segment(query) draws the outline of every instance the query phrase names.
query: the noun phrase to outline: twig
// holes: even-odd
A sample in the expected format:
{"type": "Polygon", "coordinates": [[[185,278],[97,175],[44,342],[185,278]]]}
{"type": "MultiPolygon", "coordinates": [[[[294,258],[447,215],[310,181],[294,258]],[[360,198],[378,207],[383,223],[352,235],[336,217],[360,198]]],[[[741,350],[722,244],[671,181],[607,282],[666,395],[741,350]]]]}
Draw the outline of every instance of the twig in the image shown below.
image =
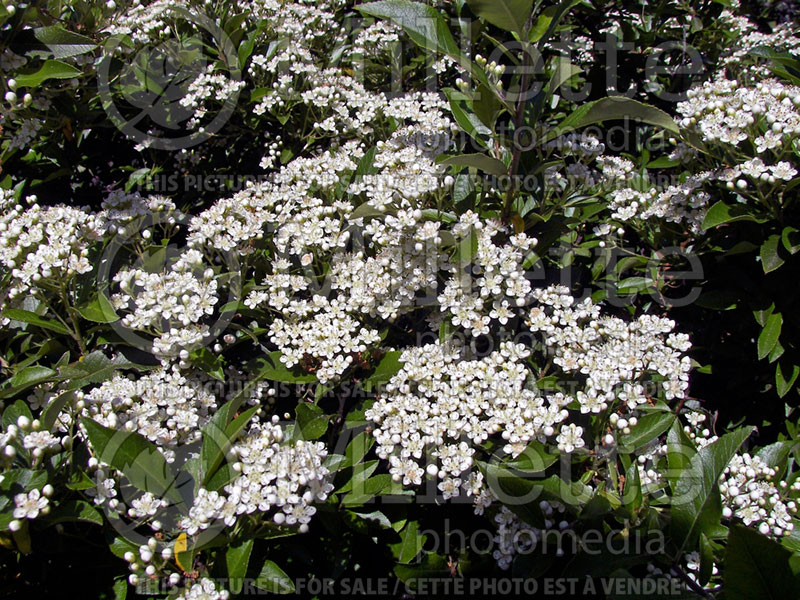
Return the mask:
{"type": "Polygon", "coordinates": [[[690,577],[677,565],[672,565],[672,571],[679,576],[679,578],[683,580],[691,590],[705,598],[713,599],[715,597],[702,587],[690,577]]]}

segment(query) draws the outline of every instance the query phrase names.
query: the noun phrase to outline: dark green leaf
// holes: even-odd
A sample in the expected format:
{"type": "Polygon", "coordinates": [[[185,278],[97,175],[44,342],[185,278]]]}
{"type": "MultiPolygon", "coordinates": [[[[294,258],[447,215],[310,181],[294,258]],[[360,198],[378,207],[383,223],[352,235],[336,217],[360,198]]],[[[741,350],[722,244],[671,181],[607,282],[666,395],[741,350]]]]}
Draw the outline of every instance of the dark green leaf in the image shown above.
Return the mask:
{"type": "Polygon", "coordinates": [[[84,36],[64,29],[60,26],[55,26],[41,27],[34,29],[34,35],[38,41],[47,46],[53,54],[54,58],[59,59],[84,54],[93,50],[97,45],[89,38],[84,36]]]}
{"type": "Polygon", "coordinates": [[[390,545],[392,553],[399,563],[406,564],[415,559],[422,549],[425,542],[426,536],[419,534],[419,525],[417,521],[410,521],[406,526],[401,533],[401,542],[390,545]]]}
{"type": "Polygon", "coordinates": [[[671,530],[676,544],[681,551],[687,547],[694,550],[701,533],[705,533],[719,524],[722,509],[720,496],[717,484],[719,478],[736,452],[752,431],[753,427],[746,427],[724,435],[715,442],[698,450],[681,473],[673,490],[671,517],[671,530]]]}
{"type": "Polygon", "coordinates": [[[764,221],[751,214],[751,209],[745,205],[740,205],[728,206],[722,201],[718,201],[707,211],[702,225],[703,229],[709,229],[727,223],[739,221],[751,221],[762,222],[764,221]]]}
{"type": "Polygon", "coordinates": [[[273,561],[266,560],[254,584],[257,588],[276,594],[289,594],[295,592],[295,587],[292,579],[279,567],[273,561]]]}
{"type": "Polygon", "coordinates": [[[304,373],[296,367],[287,368],[280,359],[282,355],[280,351],[274,351],[262,357],[257,358],[249,364],[249,372],[252,376],[256,376],[259,380],[263,379],[288,383],[308,383],[316,381],[316,376],[308,373],[304,373]]]}
{"type": "Polygon", "coordinates": [[[7,309],[2,312],[2,315],[10,319],[33,325],[59,333],[69,335],[71,334],[70,330],[56,320],[46,319],[30,311],[19,309],[7,309]]]}
{"type": "Polygon", "coordinates": [[[470,9],[478,16],[503,30],[514,33],[521,39],[525,39],[526,22],[530,16],[534,0],[467,0],[470,9]]]}
{"type": "Polygon", "coordinates": [[[640,418],[629,434],[623,435],[619,439],[620,446],[626,450],[632,452],[653,441],[667,431],[672,425],[676,418],[674,414],[670,412],[663,412],[659,411],[646,414],[640,418]]]}
{"type": "Polygon", "coordinates": [[[726,600],[783,600],[797,597],[797,583],[789,563],[792,553],[779,544],[750,528],[734,525],[729,532],[724,564],[723,581],[726,600]]]}
{"type": "Polygon", "coordinates": [[[78,308],[78,311],[84,319],[92,322],[101,323],[110,323],[120,319],[110,302],[103,293],[100,293],[87,304],[78,308]]]}
{"type": "Polygon", "coordinates": [[[26,74],[18,74],[15,78],[19,87],[36,88],[48,79],[69,79],[74,78],[80,75],[81,71],[73,66],[58,60],[46,60],[37,72],[26,74]]]}
{"type": "Polygon", "coordinates": [[[154,445],[137,433],[107,428],[88,418],[83,418],[81,422],[99,461],[121,471],[136,488],[162,498],[167,497],[180,504],[182,500],[175,486],[176,482],[170,468],[163,456],[154,445]]]}
{"type": "Polygon", "coordinates": [[[102,515],[97,508],[85,501],[81,500],[74,500],[62,504],[55,508],[48,517],[48,523],[53,524],[64,522],[71,522],[78,521],[89,522],[102,525],[103,521],[102,515]]]}
{"type": "Polygon", "coordinates": [[[507,173],[508,169],[502,161],[486,155],[477,153],[447,157],[439,163],[443,165],[455,165],[473,167],[490,174],[497,175],[503,175],[507,173]]]}
{"type": "Polygon", "coordinates": [[[628,119],[635,123],[642,123],[657,126],[676,134],[680,133],[677,125],[669,115],[661,110],[643,103],[625,97],[611,96],[583,104],[543,137],[542,143],[545,143],[561,135],[580,128],[608,120],[628,119]]]}
{"type": "Polygon", "coordinates": [[[381,359],[370,377],[365,380],[364,385],[364,389],[370,391],[376,386],[387,383],[402,367],[400,360],[400,356],[402,355],[402,351],[388,351],[381,359]]]}
{"type": "Polygon", "coordinates": [[[784,365],[782,362],[778,362],[776,366],[776,390],[780,398],[782,398],[790,391],[800,375],[800,366],[789,363],[784,365]]]}
{"type": "Polygon", "coordinates": [[[229,546],[225,552],[225,559],[227,568],[228,580],[230,587],[230,591],[235,594],[240,593],[245,575],[246,575],[251,553],[253,548],[254,540],[251,538],[235,546],[229,546]]]}
{"type": "Polygon", "coordinates": [[[773,313],[768,316],[765,324],[757,340],[757,350],[759,359],[765,358],[775,347],[778,342],[783,323],[783,319],[780,313],[773,313]]]}
{"type": "Polygon", "coordinates": [[[296,412],[297,418],[297,426],[302,434],[302,438],[306,440],[314,440],[319,439],[324,434],[327,429],[330,416],[324,414],[322,410],[316,405],[309,403],[302,403],[297,406],[296,412]]]}
{"type": "Polygon", "coordinates": [[[763,270],[766,273],[772,272],[781,266],[785,261],[779,254],[779,248],[781,244],[781,236],[777,234],[773,234],[760,246],[760,256],[763,270]]]}

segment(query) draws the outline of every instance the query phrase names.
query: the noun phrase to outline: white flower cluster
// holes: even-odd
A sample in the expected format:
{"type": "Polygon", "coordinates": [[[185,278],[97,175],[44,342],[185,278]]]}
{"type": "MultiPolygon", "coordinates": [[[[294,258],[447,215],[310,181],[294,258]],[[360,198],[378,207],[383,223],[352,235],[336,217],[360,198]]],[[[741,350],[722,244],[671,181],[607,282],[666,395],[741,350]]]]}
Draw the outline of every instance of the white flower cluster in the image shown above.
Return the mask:
{"type": "Polygon", "coordinates": [[[226,590],[217,588],[213,580],[208,578],[202,578],[197,581],[192,583],[181,594],[176,597],[176,600],[228,600],[231,594],[226,590]]]}
{"type": "Polygon", "coordinates": [[[618,187],[607,194],[612,217],[625,222],[635,219],[657,219],[686,225],[694,234],[702,231],[702,223],[711,198],[710,194],[702,189],[705,182],[713,178],[713,173],[704,172],[697,175],[689,176],[681,183],[660,189],[654,187],[647,190],[631,187],[618,187]]]}
{"type": "Polygon", "coordinates": [[[388,53],[393,46],[399,41],[400,37],[401,29],[396,25],[390,21],[380,20],[359,31],[353,43],[351,52],[355,56],[374,56],[388,53]]]}
{"type": "Polygon", "coordinates": [[[366,418],[376,423],[373,433],[378,443],[377,452],[380,458],[390,460],[392,478],[406,485],[420,485],[425,472],[442,480],[439,488],[453,496],[463,482],[458,477],[472,466],[475,447],[499,432],[506,443],[503,450],[515,456],[522,452],[532,439],[544,440],[555,433],[554,426],[568,416],[565,397],[561,394],[546,395],[525,386],[530,374],[523,363],[530,353],[523,345],[503,341],[498,350],[483,358],[475,360],[464,359],[459,348],[438,343],[406,349],[400,357],[403,367],[390,380],[383,395],[366,411],[366,418]],[[430,459],[425,470],[421,466],[430,459]]]}
{"type": "Polygon", "coordinates": [[[686,334],[671,333],[676,324],[671,320],[650,315],[643,315],[629,322],[616,317],[601,314],[600,308],[588,298],[578,303],[565,286],[552,286],[545,289],[536,289],[532,294],[538,305],[530,310],[528,321],[531,331],[544,333],[544,342],[554,353],[554,362],[567,373],[581,374],[586,377],[586,389],[576,393],[582,412],[598,413],[619,399],[632,411],[658,396],[658,389],[647,389],[653,381],[662,380],[658,384],[667,400],[684,397],[691,365],[690,357],[681,355],[691,347],[686,334]]]}
{"type": "Polygon", "coordinates": [[[189,351],[204,338],[208,331],[208,326],[199,323],[205,316],[213,314],[217,301],[217,283],[213,269],[205,266],[202,254],[196,250],[187,250],[169,268],[157,273],[151,273],[141,269],[124,269],[114,275],[114,280],[119,286],[120,292],[112,295],[111,300],[115,308],[129,311],[122,319],[122,324],[130,328],[145,331],[157,336],[154,346],[154,353],[162,359],[176,358],[183,351],[189,351]]]}
{"type": "Polygon", "coordinates": [[[779,155],[786,150],[791,150],[794,142],[800,133],[800,88],[769,79],[756,83],[753,87],[743,86],[732,80],[719,78],[687,91],[688,100],[678,104],[677,111],[683,117],[680,121],[681,127],[696,130],[705,142],[737,146],[747,141],[756,145],[759,155],[769,149],[779,155]]]}
{"type": "MultiPolygon", "coordinates": [[[[380,103],[382,117],[403,124],[384,141],[379,141],[369,172],[352,177],[364,155],[363,144],[353,141],[316,157],[296,159],[262,182],[219,202],[196,217],[190,223],[189,243],[194,250],[210,246],[225,251],[236,249],[242,254],[252,253],[269,228],[278,258],[272,261],[272,270],[245,299],[245,306],[255,309],[266,303],[279,313],[267,326],[288,367],[311,357],[320,381],[327,382],[340,376],[359,354],[380,341],[379,332],[364,322],[366,316],[392,320],[415,306],[417,293],[424,288],[435,289],[440,269],[440,222],[423,220],[422,211],[414,206],[441,187],[444,170],[432,162],[442,138],[447,140],[453,123],[443,115],[445,106],[433,94],[417,94],[380,103]],[[313,266],[328,257],[332,266],[328,277],[332,293],[325,296],[314,291],[323,290],[313,266]],[[353,231],[364,233],[363,247],[354,253],[347,252],[353,231]],[[371,211],[355,214],[358,198],[371,211]],[[349,182],[344,198],[340,195],[342,182],[349,182]]],[[[491,261],[518,259],[517,254],[494,251],[484,243],[481,256],[496,279],[491,261]]],[[[525,294],[519,284],[507,285],[509,293],[525,294]]],[[[524,235],[518,243],[524,246],[524,235]]]]}
{"type": "Polygon", "coordinates": [[[228,75],[217,71],[214,64],[210,64],[187,86],[186,93],[179,101],[180,105],[193,111],[191,117],[187,123],[187,127],[191,129],[198,128],[208,111],[207,103],[212,100],[218,103],[224,103],[233,102],[246,84],[244,81],[233,79],[228,75]]]}
{"type": "Polygon", "coordinates": [[[173,35],[169,25],[177,18],[184,17],[185,11],[191,11],[191,0],[156,0],[147,4],[139,0],[134,0],[131,7],[123,13],[116,13],[113,18],[113,22],[104,30],[111,35],[128,35],[136,44],[146,44],[173,35]]]}
{"type": "Polygon", "coordinates": [[[6,205],[0,215],[0,264],[10,270],[12,279],[8,289],[9,300],[25,294],[54,277],[60,284],[72,275],[91,271],[93,267],[88,257],[93,240],[99,239],[102,233],[95,216],[83,209],[64,206],[43,207],[37,204],[35,196],[25,199],[31,206],[26,209],[19,205],[6,205]]]}
{"type": "Polygon", "coordinates": [[[569,524],[563,517],[566,507],[561,502],[541,500],[539,506],[545,516],[544,529],[533,527],[523,521],[519,517],[506,507],[502,506],[494,518],[498,528],[494,541],[498,546],[493,552],[493,557],[497,562],[499,567],[505,570],[510,567],[514,558],[518,554],[528,554],[540,541],[543,549],[555,542],[557,547],[555,553],[559,557],[564,555],[564,550],[561,546],[559,535],[553,536],[551,532],[559,532],[568,528],[569,524]],[[548,540],[548,535],[554,539],[548,540]],[[562,519],[556,523],[558,518],[562,519]]]}
{"type": "Polygon", "coordinates": [[[324,384],[342,374],[350,365],[358,354],[362,353],[381,339],[378,331],[365,327],[355,318],[348,314],[345,307],[336,299],[331,300],[321,295],[315,295],[309,300],[293,300],[289,307],[289,313],[285,319],[277,318],[271,324],[269,330],[270,340],[282,350],[281,361],[288,367],[292,367],[309,355],[319,360],[320,364],[315,373],[320,382],[324,384]]]}
{"type": "Polygon", "coordinates": [[[277,423],[277,417],[273,417],[273,423],[254,422],[247,434],[233,445],[230,453],[238,460],[233,465],[234,470],[242,474],[224,487],[224,494],[199,488],[188,515],[179,524],[190,536],[207,528],[217,521],[221,521],[227,526],[233,526],[239,516],[272,512],[272,521],[278,525],[297,526],[301,533],[308,531],[308,523],[317,510],[312,504],[316,501],[324,501],[334,488],[327,480],[330,471],[322,464],[328,453],[323,442],[293,441],[284,440],[284,431],[277,423]]]}
{"type": "Polygon", "coordinates": [[[204,382],[200,377],[180,372],[175,368],[170,370],[160,369],[134,379],[119,375],[86,393],[83,399],[85,405],[84,414],[106,427],[138,433],[155,444],[170,463],[175,459],[175,450],[178,446],[190,444],[201,439],[201,431],[217,408],[217,398],[203,386],[204,382]]]}
{"type": "Polygon", "coordinates": [[[9,141],[9,149],[25,150],[36,137],[44,124],[44,120],[37,118],[26,118],[21,121],[15,129],[14,134],[9,141]]]}
{"type": "MultiPolygon", "coordinates": [[[[782,480],[777,487],[773,480],[777,471],[769,467],[765,461],[759,457],[746,453],[734,456],[719,480],[719,487],[723,500],[723,516],[727,518],[738,518],[747,526],[757,527],[760,533],[777,537],[789,535],[794,530],[793,517],[797,512],[796,502],[786,497],[788,485],[782,480]]],[[[791,487],[791,491],[796,492],[800,489],[800,484],[796,481],[791,487]]]]}
{"type": "Polygon", "coordinates": [[[731,9],[739,8],[738,3],[722,11],[719,17],[719,22],[730,32],[734,39],[733,43],[722,58],[722,63],[729,69],[736,69],[742,62],[748,69],[760,74],[766,74],[770,72],[765,65],[758,65],[754,67],[746,60],[754,49],[760,47],[766,47],[778,52],[786,52],[796,54],[800,47],[800,39],[790,24],[785,23],[773,25],[770,33],[760,32],[756,24],[746,17],[735,14],[731,9]]]}
{"type": "Polygon", "coordinates": [[[438,300],[442,311],[448,313],[453,326],[460,326],[475,336],[488,333],[490,324],[495,320],[504,325],[515,315],[516,308],[526,304],[531,291],[531,285],[522,266],[529,252],[538,242],[522,233],[508,237],[509,243],[498,245],[492,240],[500,234],[508,235],[508,228],[496,221],[484,221],[471,211],[467,211],[450,230],[462,245],[471,236],[476,236],[477,250],[467,263],[450,265],[451,276],[438,300]],[[464,271],[467,266],[470,272],[464,271]]]}
{"type": "Polygon", "coordinates": [[[143,197],[137,192],[125,192],[121,190],[114,190],[104,199],[101,205],[102,210],[97,215],[98,226],[105,227],[109,232],[124,235],[128,233],[127,228],[131,223],[136,223],[142,219],[154,215],[166,215],[167,223],[174,224],[180,215],[173,201],[163,196],[157,195],[143,197]]]}

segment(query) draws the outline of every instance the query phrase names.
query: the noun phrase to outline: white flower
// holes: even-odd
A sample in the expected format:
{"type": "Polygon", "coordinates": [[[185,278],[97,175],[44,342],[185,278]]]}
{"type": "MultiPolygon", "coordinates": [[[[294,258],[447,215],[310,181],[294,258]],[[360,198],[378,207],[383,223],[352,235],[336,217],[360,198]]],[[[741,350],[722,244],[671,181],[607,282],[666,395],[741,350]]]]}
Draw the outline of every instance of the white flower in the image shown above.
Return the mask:
{"type": "Polygon", "coordinates": [[[556,439],[559,449],[563,452],[570,453],[579,448],[583,447],[585,444],[584,440],[582,439],[583,429],[573,423],[568,425],[562,425],[560,432],[556,439]]]}
{"type": "Polygon", "coordinates": [[[34,489],[26,494],[22,493],[15,495],[14,500],[16,507],[13,512],[14,519],[24,519],[22,518],[34,519],[47,507],[49,502],[47,497],[43,496],[38,489],[34,489]]]}

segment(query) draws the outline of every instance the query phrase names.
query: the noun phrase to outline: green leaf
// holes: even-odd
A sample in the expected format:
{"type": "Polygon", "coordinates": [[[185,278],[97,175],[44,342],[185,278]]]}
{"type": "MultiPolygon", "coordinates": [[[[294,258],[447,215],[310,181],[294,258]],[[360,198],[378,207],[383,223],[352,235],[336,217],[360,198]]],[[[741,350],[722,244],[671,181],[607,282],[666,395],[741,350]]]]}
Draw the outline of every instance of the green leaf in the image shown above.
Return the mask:
{"type": "Polygon", "coordinates": [[[479,153],[474,153],[448,157],[438,163],[449,166],[452,165],[473,167],[483,171],[495,175],[505,175],[509,170],[503,162],[495,158],[479,153]]]}
{"type": "Polygon", "coordinates": [[[376,218],[385,216],[386,212],[385,210],[379,210],[375,208],[367,202],[360,205],[350,214],[349,219],[354,220],[352,219],[365,218],[367,219],[372,218],[376,218]]]}
{"type": "Polygon", "coordinates": [[[763,269],[766,274],[773,271],[780,267],[785,261],[779,255],[779,247],[781,244],[781,236],[777,234],[773,234],[760,246],[760,256],[763,269]]]}
{"type": "Polygon", "coordinates": [[[640,418],[629,434],[621,436],[619,439],[620,446],[627,451],[633,452],[657,438],[669,429],[672,425],[676,418],[674,414],[670,412],[663,412],[659,411],[646,414],[640,418]]]}
{"type": "Polygon", "coordinates": [[[504,504],[523,519],[539,528],[543,527],[544,518],[538,505],[541,500],[557,500],[566,505],[568,509],[576,511],[592,498],[592,490],[580,481],[568,482],[555,475],[544,478],[540,475],[526,476],[517,475],[502,465],[489,464],[478,461],[478,465],[486,478],[487,484],[504,504]]]}
{"type": "Polygon", "coordinates": [[[394,572],[397,577],[412,589],[416,589],[418,582],[424,584],[431,580],[451,578],[450,569],[447,561],[443,556],[433,553],[425,553],[421,562],[413,564],[399,564],[394,567],[394,572]]]}
{"type": "Polygon", "coordinates": [[[460,173],[455,177],[455,181],[453,187],[453,200],[456,205],[466,200],[469,195],[473,190],[471,179],[467,173],[460,173]]]}
{"type": "Polygon", "coordinates": [[[400,358],[402,351],[389,351],[383,355],[372,374],[365,380],[363,385],[365,390],[369,391],[373,390],[375,386],[381,385],[386,383],[402,368],[402,364],[400,358]]]}
{"type": "Polygon", "coordinates": [[[64,522],[73,522],[78,521],[89,522],[101,525],[103,524],[103,517],[96,507],[83,500],[75,500],[60,504],[48,517],[48,524],[54,524],[64,522]]]}
{"type": "Polygon", "coordinates": [[[345,449],[345,459],[338,465],[337,469],[354,466],[362,461],[375,442],[374,436],[364,431],[355,436],[345,449]]]}
{"type": "Polygon", "coordinates": [[[221,382],[225,383],[225,376],[224,372],[225,362],[224,357],[220,354],[213,353],[207,346],[201,346],[190,354],[189,360],[193,366],[206,373],[215,379],[221,382]]]}
{"type": "Polygon", "coordinates": [[[252,407],[235,418],[233,412],[239,409],[231,401],[221,407],[203,429],[202,444],[200,454],[200,463],[203,483],[207,484],[222,463],[226,453],[241,431],[247,424],[258,409],[258,406],[252,407]]]}
{"type": "Polygon", "coordinates": [[[141,372],[154,369],[154,366],[144,365],[130,362],[121,354],[110,359],[101,351],[95,351],[80,360],[59,369],[59,377],[69,382],[61,384],[62,393],[49,403],[40,417],[44,429],[51,428],[64,405],[73,397],[72,392],[91,384],[101,383],[112,377],[120,369],[134,369],[141,372]]]}
{"type": "Polygon", "coordinates": [[[791,363],[784,365],[779,361],[776,366],[776,390],[780,398],[783,398],[789,392],[800,374],[800,366],[792,364],[791,363]]]}
{"type": "Polygon", "coordinates": [[[342,505],[347,506],[362,506],[368,502],[375,496],[380,494],[392,486],[393,482],[390,475],[387,473],[377,475],[364,480],[357,485],[357,482],[353,482],[353,490],[345,495],[342,499],[342,505]]]}
{"type": "Polygon", "coordinates": [[[521,39],[525,38],[526,23],[532,11],[533,0],[466,0],[473,13],[499,28],[516,34],[521,39]]]}
{"type": "Polygon", "coordinates": [[[422,550],[427,536],[419,535],[419,525],[417,521],[411,521],[406,525],[401,534],[401,542],[389,546],[393,555],[400,564],[407,564],[414,560],[422,550]]]}
{"type": "Polygon", "coordinates": [[[783,600],[797,597],[797,581],[790,566],[791,552],[776,542],[749,528],[734,524],[729,533],[724,563],[723,582],[726,600],[783,600]]]}
{"type": "Polygon", "coordinates": [[[314,440],[318,439],[324,434],[327,429],[330,417],[323,412],[318,406],[310,403],[301,403],[296,407],[297,425],[304,440],[314,440]]]}
{"type": "Polygon", "coordinates": [[[765,358],[775,347],[778,342],[782,327],[783,319],[781,313],[773,313],[768,316],[765,324],[757,340],[758,360],[765,358]]]}
{"type": "Polygon", "coordinates": [[[750,221],[763,222],[763,220],[759,219],[750,213],[750,208],[744,205],[727,206],[723,201],[718,201],[707,211],[702,225],[703,229],[709,229],[727,223],[742,221],[750,221]]]}
{"type": "Polygon", "coordinates": [[[698,450],[681,473],[673,490],[671,516],[671,530],[675,542],[680,552],[688,547],[694,550],[699,538],[699,533],[705,533],[718,526],[721,516],[722,507],[717,481],[734,455],[753,430],[753,427],[745,427],[723,436],[715,442],[698,450]]]}
{"type": "Polygon", "coordinates": [[[3,316],[13,320],[33,325],[59,333],[67,335],[71,335],[71,331],[58,321],[46,319],[30,311],[19,309],[7,309],[1,313],[3,316]]]}
{"type": "Polygon", "coordinates": [[[103,383],[121,369],[134,369],[140,371],[152,370],[155,366],[137,364],[130,361],[121,354],[108,358],[102,351],[96,350],[77,361],[59,369],[59,376],[70,380],[70,384],[67,389],[75,390],[90,384],[103,383]]]}
{"type": "Polygon", "coordinates": [[[349,480],[336,491],[336,493],[342,493],[354,491],[359,494],[364,492],[364,487],[365,483],[372,474],[377,468],[379,464],[378,460],[374,460],[363,463],[359,463],[353,466],[352,470],[352,474],[349,480]]]}
{"type": "Polygon", "coordinates": [[[474,140],[484,148],[488,148],[492,132],[481,120],[477,115],[465,109],[463,105],[463,94],[457,92],[451,88],[445,88],[444,93],[448,97],[451,112],[458,125],[474,140]]]}
{"type": "Polygon", "coordinates": [[[229,588],[232,593],[236,594],[240,593],[247,570],[254,542],[254,538],[251,538],[237,545],[228,547],[225,553],[225,559],[227,568],[229,588]]]}
{"type": "Polygon", "coordinates": [[[81,422],[99,461],[109,465],[123,473],[136,488],[153,494],[161,498],[168,497],[173,501],[180,504],[182,500],[175,486],[175,479],[168,464],[156,446],[137,433],[107,428],[88,418],[82,418],[81,422]]]}
{"type": "Polygon", "coordinates": [[[681,162],[677,159],[671,159],[665,156],[664,157],[660,157],[646,164],[646,169],[651,169],[672,168],[678,166],[681,162]]]}
{"type": "Polygon", "coordinates": [[[541,442],[534,440],[528,444],[524,450],[517,456],[513,460],[503,463],[504,467],[528,473],[541,473],[558,459],[558,455],[549,454],[541,442]]]}
{"type": "MultiPolygon", "coordinates": [[[[3,473],[3,479],[0,483],[0,490],[15,494],[22,491],[26,492],[35,489],[40,489],[47,483],[48,479],[47,471],[43,470],[17,469],[13,469],[3,473]]],[[[5,413],[4,415],[3,423],[6,425],[5,413]]]]}
{"type": "Polygon", "coordinates": [[[710,579],[713,573],[714,559],[713,549],[709,540],[705,534],[700,534],[700,568],[699,579],[701,585],[705,585],[710,579]]]}
{"type": "Polygon", "coordinates": [[[633,516],[638,512],[642,505],[643,501],[643,497],[638,467],[638,462],[633,459],[626,473],[625,485],[623,490],[622,499],[623,505],[627,508],[629,513],[633,516]]]}
{"type": "Polygon", "coordinates": [[[796,440],[790,441],[779,441],[762,448],[755,454],[771,468],[776,469],[779,475],[786,465],[786,462],[791,452],[800,442],[796,440]]]}
{"type": "Polygon", "coordinates": [[[45,366],[34,365],[23,369],[10,378],[9,383],[15,388],[22,389],[36,385],[49,380],[56,375],[56,371],[45,366]]]}
{"type": "Polygon", "coordinates": [[[551,96],[557,92],[559,88],[577,74],[582,73],[582,69],[570,63],[569,59],[565,57],[560,56],[556,58],[556,67],[552,76],[551,77],[548,88],[548,95],[551,96]]]}
{"type": "Polygon", "coordinates": [[[57,25],[55,26],[41,27],[34,29],[34,35],[37,40],[49,48],[55,58],[58,59],[88,53],[98,46],[88,37],[66,30],[57,25]]]}
{"type": "Polygon", "coordinates": [[[87,304],[77,309],[83,318],[89,321],[97,323],[110,323],[116,321],[120,318],[109,301],[103,293],[100,293],[87,304]]]}
{"type": "Polygon", "coordinates": [[[36,88],[48,79],[70,79],[79,76],[82,72],[73,66],[58,60],[46,60],[37,72],[26,74],[17,74],[15,78],[19,87],[36,88]]]}
{"type": "Polygon", "coordinates": [[[291,578],[279,567],[273,561],[266,560],[254,584],[257,588],[276,594],[289,594],[295,592],[295,587],[291,578]]]}
{"type": "Polygon", "coordinates": [[[18,400],[9,406],[7,406],[3,412],[2,421],[4,427],[6,428],[11,424],[16,424],[19,417],[24,416],[30,420],[34,419],[27,401],[22,400],[18,400]]]}
{"type": "Polygon", "coordinates": [[[652,106],[625,97],[611,96],[581,105],[553,129],[543,136],[542,143],[547,142],[573,130],[608,120],[628,119],[636,123],[643,123],[660,127],[677,135],[681,132],[674,120],[665,112],[652,106]]]}
{"type": "Polygon", "coordinates": [[[624,279],[617,284],[617,293],[622,294],[626,294],[643,293],[654,286],[654,282],[651,278],[638,276],[637,276],[624,279]]]}
{"type": "Polygon", "coordinates": [[[540,49],[544,48],[544,45],[550,38],[567,12],[583,0],[565,0],[555,5],[547,7],[537,19],[532,28],[529,38],[531,42],[537,42],[540,49]]]}
{"type": "Polygon", "coordinates": [[[469,232],[459,243],[453,256],[453,263],[462,267],[470,264],[478,249],[478,237],[474,229],[471,228],[469,232]]]}
{"type": "Polygon", "coordinates": [[[799,251],[800,251],[800,231],[793,227],[785,227],[781,234],[781,240],[785,249],[793,255],[799,251]]]}
{"type": "Polygon", "coordinates": [[[123,578],[115,581],[113,586],[114,600],[126,600],[127,593],[128,587],[128,581],[123,578]]]}
{"type": "Polygon", "coordinates": [[[274,351],[249,363],[248,372],[252,375],[258,377],[259,381],[263,379],[288,383],[308,383],[316,381],[316,375],[305,373],[295,367],[288,369],[280,359],[283,354],[279,351],[274,351]]]}

